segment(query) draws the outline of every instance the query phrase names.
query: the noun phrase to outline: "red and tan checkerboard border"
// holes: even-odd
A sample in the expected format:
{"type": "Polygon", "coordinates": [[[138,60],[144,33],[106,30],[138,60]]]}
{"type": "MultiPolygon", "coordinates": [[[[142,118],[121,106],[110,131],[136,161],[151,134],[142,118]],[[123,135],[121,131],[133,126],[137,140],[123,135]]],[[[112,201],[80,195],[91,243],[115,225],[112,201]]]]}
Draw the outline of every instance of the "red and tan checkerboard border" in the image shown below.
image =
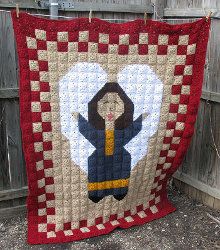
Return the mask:
{"type": "Polygon", "coordinates": [[[175,210],[167,199],[166,190],[167,181],[180,164],[189,145],[192,135],[201,93],[206,49],[210,22],[203,19],[193,23],[172,26],[150,20],[145,27],[143,20],[122,24],[112,24],[95,18],[90,24],[87,19],[79,19],[67,21],[53,21],[34,17],[23,13],[17,18],[14,12],[12,16],[18,49],[20,70],[20,108],[22,136],[27,168],[29,192],[28,203],[28,241],[33,244],[42,243],[63,242],[85,238],[108,233],[118,226],[124,228],[144,223],[163,216],[175,210]],[[148,207],[138,206],[134,215],[129,211],[125,211],[123,218],[118,219],[116,215],[112,215],[108,222],[103,223],[102,218],[96,218],[96,225],[87,228],[87,221],[80,221],[80,229],[71,230],[70,223],[66,223],[63,230],[55,233],[54,224],[47,224],[47,217],[43,214],[53,215],[55,211],[53,202],[55,197],[50,187],[54,183],[51,173],[53,166],[51,158],[52,145],[49,139],[51,131],[50,114],[51,109],[47,94],[49,87],[47,80],[48,65],[43,61],[39,60],[37,50],[45,50],[45,40],[58,41],[58,51],[64,52],[68,49],[67,38],[69,42],[79,42],[78,52],[87,52],[89,42],[84,39],[91,39],[90,41],[99,43],[98,47],[99,53],[107,53],[106,44],[118,44],[119,55],[128,53],[129,45],[138,44],[139,54],[146,54],[150,46],[158,45],[158,50],[161,55],[166,54],[167,46],[177,43],[180,55],[187,55],[185,64],[175,67],[176,84],[172,85],[171,93],[174,98],[169,108],[170,119],[166,125],[166,134],[163,141],[163,149],[160,153],[159,161],[157,167],[153,187],[148,207]],[[31,37],[37,40],[37,49],[27,50],[26,37],[31,37]],[[196,53],[194,58],[186,53],[189,44],[196,44],[196,53]],[[38,225],[42,225],[46,223],[46,232],[38,233],[38,225]],[[188,36],[188,44],[180,43],[179,36],[188,36]],[[36,127],[36,131],[41,130],[33,134],[32,122],[39,123],[36,127]],[[34,146],[35,139],[43,142],[34,146]],[[43,31],[47,29],[50,33],[49,37],[43,31]],[[42,215],[38,215],[38,209],[42,210],[42,215]],[[32,106],[30,101],[39,103],[32,106]],[[191,69],[184,65],[193,65],[191,69]],[[34,62],[28,62],[31,57],[34,62]],[[193,75],[187,74],[192,70],[193,75]],[[35,32],[38,28],[37,38],[35,32]],[[144,37],[136,34],[142,33],[144,37]],[[164,35],[158,40],[160,34],[164,35]],[[32,86],[35,91],[30,91],[32,86]],[[36,111],[34,116],[32,110],[36,111]],[[150,34],[147,38],[145,34],[150,34]],[[30,72],[30,68],[35,69],[30,72]],[[38,64],[34,63],[37,59],[38,64]],[[48,186],[48,190],[44,187],[48,186]]]}

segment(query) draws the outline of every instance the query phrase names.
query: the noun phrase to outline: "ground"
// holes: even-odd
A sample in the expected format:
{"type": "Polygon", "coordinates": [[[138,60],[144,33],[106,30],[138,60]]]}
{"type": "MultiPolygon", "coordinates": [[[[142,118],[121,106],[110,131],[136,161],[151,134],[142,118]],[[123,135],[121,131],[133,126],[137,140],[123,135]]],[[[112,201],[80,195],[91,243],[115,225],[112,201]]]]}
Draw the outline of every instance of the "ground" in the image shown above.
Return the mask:
{"type": "Polygon", "coordinates": [[[177,208],[177,211],[163,218],[151,222],[141,226],[136,226],[129,229],[118,229],[107,235],[92,238],[76,242],[58,244],[42,245],[28,245],[26,242],[26,234],[27,226],[25,214],[20,214],[15,217],[6,219],[0,219],[0,249],[9,250],[53,250],[51,249],[60,250],[131,250],[165,250],[169,249],[178,250],[185,250],[196,249],[200,250],[205,249],[209,250],[220,249],[220,213],[188,198],[174,189],[172,189],[169,194],[169,198],[177,208]]]}

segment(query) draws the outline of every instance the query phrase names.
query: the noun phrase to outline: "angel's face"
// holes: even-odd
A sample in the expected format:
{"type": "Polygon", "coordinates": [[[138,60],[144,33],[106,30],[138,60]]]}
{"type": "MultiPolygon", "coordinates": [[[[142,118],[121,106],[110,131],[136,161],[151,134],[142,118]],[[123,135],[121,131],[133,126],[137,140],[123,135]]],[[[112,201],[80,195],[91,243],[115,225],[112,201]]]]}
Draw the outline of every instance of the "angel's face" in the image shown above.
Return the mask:
{"type": "Polygon", "coordinates": [[[103,98],[98,101],[98,110],[97,110],[100,116],[107,122],[113,122],[118,118],[124,113],[124,103],[116,92],[107,92],[103,97],[103,98]]]}

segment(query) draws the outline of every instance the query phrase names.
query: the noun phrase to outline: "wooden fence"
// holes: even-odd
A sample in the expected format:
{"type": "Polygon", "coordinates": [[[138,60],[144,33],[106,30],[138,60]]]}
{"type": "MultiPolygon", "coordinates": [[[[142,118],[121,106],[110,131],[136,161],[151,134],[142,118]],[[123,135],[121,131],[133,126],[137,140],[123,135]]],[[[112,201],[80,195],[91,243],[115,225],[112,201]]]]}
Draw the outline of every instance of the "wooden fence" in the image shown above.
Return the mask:
{"type": "MultiPolygon", "coordinates": [[[[10,214],[14,211],[23,210],[27,193],[27,180],[21,142],[21,136],[19,122],[18,72],[17,55],[10,13],[0,12],[0,216],[10,214]]],[[[196,131],[192,141],[190,149],[181,168],[176,175],[176,184],[186,192],[186,185],[189,185],[200,190],[208,197],[209,202],[204,202],[218,209],[220,197],[220,162],[214,149],[211,131],[215,140],[216,147],[220,148],[220,134],[219,130],[220,118],[220,86],[219,82],[220,76],[220,46],[217,44],[220,39],[220,19],[212,19],[212,29],[207,57],[206,71],[202,97],[196,127],[196,131]]],[[[150,0],[128,1],[130,0],[118,1],[101,1],[95,0],[93,4],[93,9],[97,8],[93,16],[108,19],[134,19],[143,17],[144,7],[152,15],[153,11],[153,7],[150,0]],[[99,3],[110,3],[109,8],[107,4],[103,5],[99,3]],[[117,12],[115,10],[118,3],[117,12]]],[[[170,19],[177,14],[183,13],[187,21],[189,16],[186,16],[187,12],[179,11],[187,6],[179,5],[184,1],[173,1],[155,0],[157,13],[161,17],[164,15],[170,19]],[[166,8],[164,9],[165,2],[167,2],[166,8]]],[[[85,0],[83,6],[80,7],[80,1],[74,1],[79,2],[76,9],[67,12],[62,11],[58,14],[69,16],[88,16],[88,12],[85,12],[85,0]]],[[[25,1],[25,6],[21,1],[21,7],[28,8],[28,12],[49,14],[45,9],[39,9],[33,1],[25,1]]],[[[9,1],[0,1],[0,8],[10,9],[12,6],[9,1]]],[[[196,4],[195,8],[198,12],[195,16],[204,15],[196,4]]],[[[198,197],[198,191],[189,191],[189,186],[187,192],[195,193],[198,197]]],[[[214,14],[218,17],[218,11],[214,14]]]]}

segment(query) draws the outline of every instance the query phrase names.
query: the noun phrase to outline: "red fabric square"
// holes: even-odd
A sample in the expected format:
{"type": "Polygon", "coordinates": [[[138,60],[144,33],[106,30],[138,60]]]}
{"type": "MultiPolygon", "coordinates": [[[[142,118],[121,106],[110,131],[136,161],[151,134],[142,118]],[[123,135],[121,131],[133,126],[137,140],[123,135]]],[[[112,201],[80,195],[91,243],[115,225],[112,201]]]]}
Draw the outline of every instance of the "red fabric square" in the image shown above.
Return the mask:
{"type": "Polygon", "coordinates": [[[79,36],[79,32],[77,31],[73,32],[69,32],[68,35],[69,36],[68,39],[69,42],[78,42],[79,36]]]}
{"type": "Polygon", "coordinates": [[[167,129],[174,129],[176,125],[176,122],[174,121],[168,121],[167,124],[167,129]]]}
{"type": "Polygon", "coordinates": [[[137,34],[130,34],[129,39],[129,44],[132,45],[140,43],[139,42],[139,35],[137,34]]]}
{"type": "Polygon", "coordinates": [[[185,65],[193,65],[195,57],[195,56],[193,53],[192,55],[188,55],[186,56],[186,60],[185,65]]]}
{"type": "Polygon", "coordinates": [[[41,102],[41,111],[44,112],[50,112],[51,111],[51,107],[49,102],[41,102]]]}
{"type": "Polygon", "coordinates": [[[43,92],[49,92],[50,91],[50,87],[48,82],[40,82],[40,91],[43,92]]]}
{"type": "Polygon", "coordinates": [[[177,113],[178,111],[178,109],[179,105],[177,104],[172,104],[171,102],[169,112],[172,113],[177,113]]]}
{"type": "Polygon", "coordinates": [[[158,53],[156,54],[161,55],[166,55],[167,54],[167,50],[168,46],[166,45],[158,45],[158,53]]]}
{"type": "Polygon", "coordinates": [[[52,130],[51,123],[49,122],[42,122],[42,130],[45,132],[50,132],[52,130]]]}
{"type": "Polygon", "coordinates": [[[79,42],[78,45],[78,52],[88,52],[88,43],[86,42],[79,42]]]}
{"type": "Polygon", "coordinates": [[[117,34],[109,34],[109,44],[119,44],[119,35],[117,34]]]}
{"type": "Polygon", "coordinates": [[[83,227],[87,227],[87,220],[81,220],[79,223],[79,227],[82,228],[83,227]]]}
{"type": "Polygon", "coordinates": [[[93,42],[98,43],[99,41],[99,33],[97,32],[89,32],[89,42],[93,42]]]}
{"type": "Polygon", "coordinates": [[[48,71],[48,62],[46,61],[38,61],[39,67],[39,71],[48,71]]]}
{"type": "Polygon", "coordinates": [[[98,224],[102,224],[103,222],[103,218],[101,217],[99,217],[95,219],[95,224],[97,225],[98,224]]]}
{"type": "Polygon", "coordinates": [[[178,45],[177,50],[177,55],[186,55],[187,53],[187,45],[178,45]]]}
{"type": "Polygon", "coordinates": [[[38,91],[32,91],[31,93],[31,97],[32,101],[36,102],[40,102],[40,92],[38,91]]]}
{"type": "Polygon", "coordinates": [[[177,95],[181,94],[181,85],[173,85],[172,88],[172,95],[177,95]]]}
{"type": "Polygon", "coordinates": [[[47,41],[57,41],[57,32],[47,31],[46,33],[46,37],[47,41]]]}
{"type": "Polygon", "coordinates": [[[52,150],[52,142],[43,142],[43,150],[46,151],[52,150]]]}
{"type": "Polygon", "coordinates": [[[64,230],[70,230],[71,228],[71,222],[68,222],[64,223],[64,230]]]}
{"type": "Polygon", "coordinates": [[[37,40],[37,49],[40,50],[47,50],[47,42],[43,40],[37,40]]]}
{"type": "Polygon", "coordinates": [[[139,55],[144,55],[148,54],[148,45],[146,44],[139,44],[138,47],[138,51],[139,55]]]}
{"type": "Polygon", "coordinates": [[[38,54],[36,49],[28,49],[28,52],[29,60],[38,60],[38,54]]]}
{"type": "Polygon", "coordinates": [[[168,45],[178,45],[179,37],[179,35],[177,35],[171,34],[173,35],[169,35],[168,41],[168,45]]]}
{"type": "Polygon", "coordinates": [[[43,140],[42,133],[38,132],[39,133],[33,133],[34,142],[42,142],[43,140]]]}
{"type": "Polygon", "coordinates": [[[30,71],[29,76],[30,74],[30,80],[33,81],[39,81],[40,77],[39,76],[39,72],[37,71],[30,71]]]}
{"type": "Polygon", "coordinates": [[[152,33],[150,32],[148,36],[148,44],[151,45],[158,45],[158,33],[152,33]]]}
{"type": "Polygon", "coordinates": [[[188,104],[189,102],[189,95],[182,95],[184,94],[180,95],[180,102],[178,103],[183,104],[188,104]]]}
{"type": "Polygon", "coordinates": [[[176,65],[175,68],[174,74],[175,76],[178,75],[183,75],[185,66],[183,65],[176,65]]]}
{"type": "Polygon", "coordinates": [[[57,48],[58,52],[67,52],[68,50],[68,42],[57,42],[57,48]]]}
{"type": "Polygon", "coordinates": [[[48,232],[53,231],[55,231],[55,224],[49,224],[48,222],[47,226],[47,230],[48,232]]]}
{"type": "Polygon", "coordinates": [[[42,121],[41,112],[36,112],[32,113],[32,122],[41,122],[42,121]]]}
{"type": "Polygon", "coordinates": [[[128,54],[128,52],[129,46],[127,45],[119,45],[118,51],[119,55],[123,55],[128,54]]]}
{"type": "Polygon", "coordinates": [[[183,78],[182,84],[185,85],[191,85],[192,83],[192,76],[190,75],[184,75],[183,78]]]}
{"type": "Polygon", "coordinates": [[[98,46],[98,52],[101,53],[108,53],[108,44],[103,44],[99,43],[98,46]]]}

